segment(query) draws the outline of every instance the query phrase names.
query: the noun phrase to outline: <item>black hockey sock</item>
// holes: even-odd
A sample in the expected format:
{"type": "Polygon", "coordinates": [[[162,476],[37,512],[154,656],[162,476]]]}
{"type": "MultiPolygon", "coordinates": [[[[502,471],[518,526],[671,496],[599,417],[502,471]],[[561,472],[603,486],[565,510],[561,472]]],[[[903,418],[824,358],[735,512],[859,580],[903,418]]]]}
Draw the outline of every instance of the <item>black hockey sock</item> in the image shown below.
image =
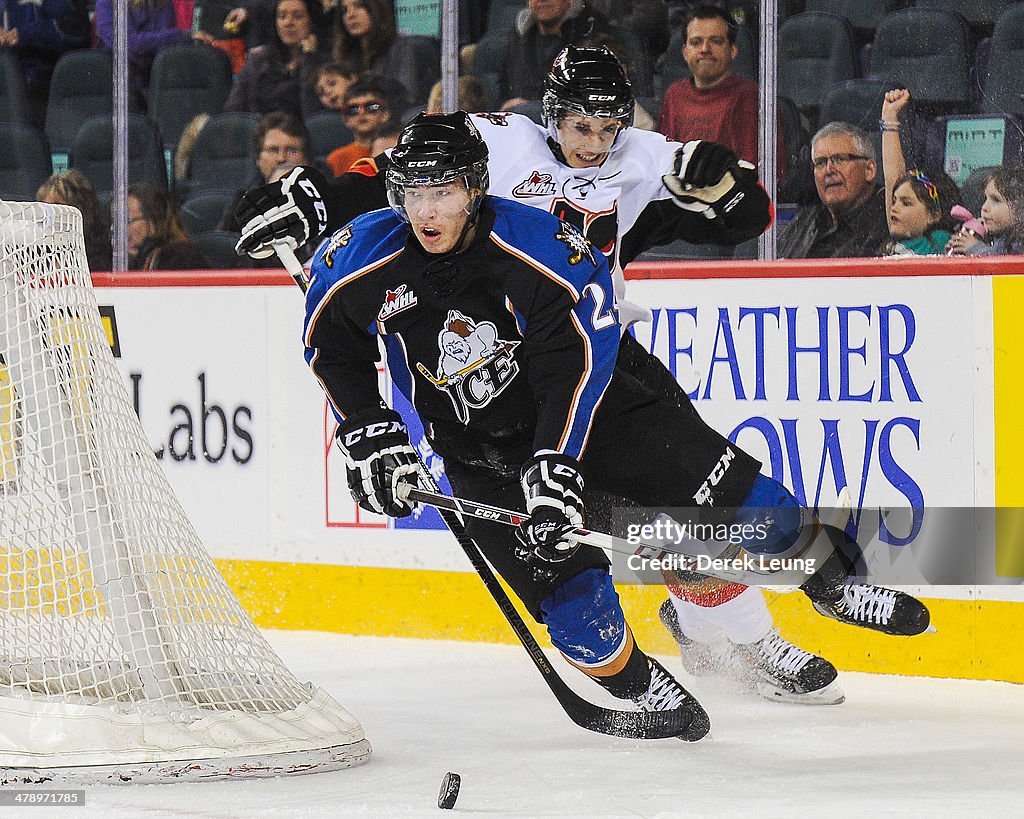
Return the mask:
{"type": "Polygon", "coordinates": [[[647,656],[633,643],[629,649],[630,655],[622,669],[614,674],[600,677],[592,675],[588,675],[615,697],[623,699],[635,699],[646,692],[650,683],[650,669],[647,656]]]}
{"type": "Polygon", "coordinates": [[[813,599],[838,594],[845,583],[859,573],[862,567],[862,557],[858,545],[847,537],[844,532],[829,525],[822,524],[822,528],[827,534],[834,548],[833,553],[800,588],[813,599]]]}

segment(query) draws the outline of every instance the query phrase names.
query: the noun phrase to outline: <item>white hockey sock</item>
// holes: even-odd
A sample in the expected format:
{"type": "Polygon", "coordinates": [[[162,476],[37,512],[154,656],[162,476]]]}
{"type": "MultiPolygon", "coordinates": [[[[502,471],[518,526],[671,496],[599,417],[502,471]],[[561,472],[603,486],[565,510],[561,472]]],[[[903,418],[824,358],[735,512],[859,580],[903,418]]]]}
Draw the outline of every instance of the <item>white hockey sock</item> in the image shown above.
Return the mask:
{"type": "MultiPolygon", "coordinates": [[[[724,632],[732,643],[743,644],[754,643],[768,635],[774,625],[762,591],[753,587],[748,587],[739,595],[717,606],[711,607],[700,607],[672,598],[678,610],[680,604],[693,608],[694,615],[703,619],[706,623],[724,632]]],[[[684,627],[684,633],[691,636],[689,631],[684,627]]]]}
{"type": "Polygon", "coordinates": [[[721,637],[722,631],[710,622],[704,619],[701,615],[702,608],[690,602],[679,598],[670,593],[669,597],[675,609],[679,625],[683,633],[690,639],[703,644],[711,644],[721,637]]]}

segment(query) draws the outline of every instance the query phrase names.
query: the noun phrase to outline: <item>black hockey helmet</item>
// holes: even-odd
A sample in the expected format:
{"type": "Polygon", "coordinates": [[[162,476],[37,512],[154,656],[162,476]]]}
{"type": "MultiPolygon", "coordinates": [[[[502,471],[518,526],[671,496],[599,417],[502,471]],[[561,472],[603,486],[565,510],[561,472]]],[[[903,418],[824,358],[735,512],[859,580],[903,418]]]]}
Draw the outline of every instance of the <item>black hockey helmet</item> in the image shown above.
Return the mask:
{"type": "Polygon", "coordinates": [[[386,185],[389,205],[405,219],[404,192],[406,186],[425,185],[442,185],[464,178],[472,196],[469,210],[470,216],[474,215],[489,187],[487,146],[467,113],[459,111],[449,114],[420,113],[405,126],[390,156],[390,164],[386,173],[386,185]]]}
{"type": "Polygon", "coordinates": [[[631,126],[634,119],[635,101],[631,84],[621,63],[607,47],[578,47],[568,44],[556,57],[546,78],[542,107],[544,123],[550,128],[569,111],[584,116],[619,120],[624,128],[631,126]]]}

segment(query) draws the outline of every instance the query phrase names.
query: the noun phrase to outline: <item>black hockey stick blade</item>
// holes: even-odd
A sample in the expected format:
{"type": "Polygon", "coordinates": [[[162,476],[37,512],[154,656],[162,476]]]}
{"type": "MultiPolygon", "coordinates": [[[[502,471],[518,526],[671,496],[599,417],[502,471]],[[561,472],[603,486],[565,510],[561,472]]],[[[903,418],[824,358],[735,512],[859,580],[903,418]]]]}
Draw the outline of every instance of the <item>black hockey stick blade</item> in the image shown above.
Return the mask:
{"type": "Polygon", "coordinates": [[[694,713],[685,705],[672,710],[654,712],[613,710],[591,703],[572,690],[556,672],[495,576],[476,544],[468,535],[457,515],[448,510],[439,509],[442,518],[461,546],[480,577],[557,700],[571,720],[584,729],[608,735],[633,739],[653,739],[675,737],[686,739],[698,739],[706,733],[706,728],[693,725],[699,736],[688,737],[687,733],[694,721],[694,713]]]}

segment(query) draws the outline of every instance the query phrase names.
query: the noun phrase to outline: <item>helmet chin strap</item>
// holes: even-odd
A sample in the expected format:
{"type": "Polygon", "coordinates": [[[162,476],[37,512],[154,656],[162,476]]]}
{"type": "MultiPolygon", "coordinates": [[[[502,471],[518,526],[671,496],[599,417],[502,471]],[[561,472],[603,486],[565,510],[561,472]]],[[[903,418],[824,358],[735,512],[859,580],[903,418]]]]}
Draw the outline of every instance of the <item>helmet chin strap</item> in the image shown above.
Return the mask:
{"type": "Polygon", "coordinates": [[[549,135],[547,138],[547,143],[549,148],[556,159],[558,161],[568,166],[569,163],[565,156],[560,144],[556,139],[549,135]]]}

